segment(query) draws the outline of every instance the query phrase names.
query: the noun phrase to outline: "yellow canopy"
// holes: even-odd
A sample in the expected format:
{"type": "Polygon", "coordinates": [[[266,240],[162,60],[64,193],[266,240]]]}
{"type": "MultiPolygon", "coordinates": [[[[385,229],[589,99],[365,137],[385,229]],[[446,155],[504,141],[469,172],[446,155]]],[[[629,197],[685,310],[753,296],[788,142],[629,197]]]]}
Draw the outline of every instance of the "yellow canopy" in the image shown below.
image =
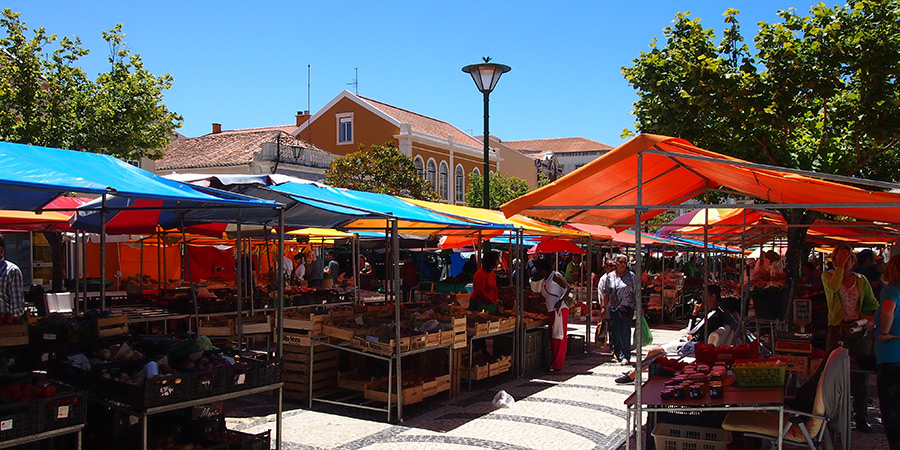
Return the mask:
{"type": "Polygon", "coordinates": [[[525,216],[517,214],[507,218],[499,211],[456,205],[452,205],[414,199],[404,198],[402,199],[417,206],[429,209],[441,214],[470,221],[480,221],[495,224],[510,225],[524,229],[525,235],[540,236],[552,236],[574,238],[589,237],[589,234],[581,231],[562,228],[550,225],[525,216]]]}

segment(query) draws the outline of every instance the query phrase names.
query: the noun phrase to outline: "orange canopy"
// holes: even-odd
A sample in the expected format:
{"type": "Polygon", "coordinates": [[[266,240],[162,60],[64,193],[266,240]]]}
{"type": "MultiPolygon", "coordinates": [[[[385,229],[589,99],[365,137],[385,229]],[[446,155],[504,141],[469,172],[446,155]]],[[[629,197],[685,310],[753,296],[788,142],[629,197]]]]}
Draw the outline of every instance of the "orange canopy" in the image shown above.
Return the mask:
{"type": "Polygon", "coordinates": [[[900,223],[900,194],[862,189],[814,177],[814,173],[799,174],[794,170],[766,167],[699,148],[684,140],[666,136],[641,134],[555,182],[510,201],[501,207],[505,215],[521,214],[563,221],[571,221],[615,227],[632,226],[635,206],[650,208],[641,217],[642,221],[711,189],[722,187],[772,203],[821,211],[871,221],[900,223]],[[642,171],[638,177],[638,155],[642,155],[642,171]],[[639,178],[642,186],[640,203],[637,197],[639,178]]]}

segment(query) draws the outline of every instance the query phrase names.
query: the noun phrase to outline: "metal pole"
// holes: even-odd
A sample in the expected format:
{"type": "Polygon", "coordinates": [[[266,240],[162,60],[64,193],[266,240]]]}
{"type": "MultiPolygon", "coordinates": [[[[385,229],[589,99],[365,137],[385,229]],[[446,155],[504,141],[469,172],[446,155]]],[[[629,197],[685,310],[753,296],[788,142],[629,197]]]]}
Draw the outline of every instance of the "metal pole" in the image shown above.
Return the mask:
{"type": "Polygon", "coordinates": [[[586,352],[590,352],[591,337],[592,307],[593,294],[592,269],[592,236],[588,235],[588,239],[586,255],[586,270],[581,272],[582,280],[586,272],[589,280],[586,284],[587,292],[587,299],[588,311],[586,319],[585,351],[586,352]]]}
{"type": "Polygon", "coordinates": [[[102,196],[100,215],[100,310],[105,311],[105,298],[106,294],[105,289],[106,252],[106,224],[107,202],[107,195],[105,192],[102,196]]]}
{"type": "Polygon", "coordinates": [[[743,209],[743,225],[741,237],[741,269],[739,282],[740,284],[740,292],[739,296],[740,304],[740,321],[739,336],[742,343],[746,334],[744,331],[744,323],[747,313],[747,300],[745,297],[745,287],[746,257],[745,247],[746,243],[745,239],[746,229],[746,220],[747,210],[743,209]]]}
{"type": "Polygon", "coordinates": [[[396,346],[395,350],[396,354],[397,399],[397,417],[401,422],[403,418],[402,411],[403,401],[401,355],[402,355],[401,344],[401,336],[399,320],[400,318],[400,296],[397,291],[400,285],[399,274],[399,247],[398,224],[397,219],[391,219],[391,242],[392,246],[393,286],[395,309],[395,315],[394,319],[396,346]]]}
{"type": "MultiPolygon", "coordinates": [[[[636,411],[636,449],[642,449],[642,372],[641,368],[642,348],[642,332],[635,333],[636,339],[635,345],[636,349],[636,369],[635,373],[636,411]]],[[[635,208],[635,267],[636,275],[634,279],[635,311],[639,328],[642,315],[641,294],[641,278],[642,274],[641,247],[641,234],[640,225],[641,209],[635,208]]],[[[637,172],[637,204],[640,205],[642,201],[642,187],[643,153],[638,153],[637,172]]],[[[626,439],[631,438],[626,435],[626,439]]]]}
{"type": "MultiPolygon", "coordinates": [[[[278,270],[278,289],[276,327],[277,340],[276,347],[276,360],[283,358],[283,322],[284,300],[284,220],[285,214],[283,208],[279,208],[278,245],[278,260],[277,264],[278,270]]],[[[283,422],[282,418],[283,410],[283,387],[280,387],[277,392],[276,439],[276,449],[280,450],[282,443],[282,432],[283,422]]]]}
{"type": "MultiPolygon", "coordinates": [[[[703,274],[704,278],[703,283],[704,292],[702,302],[703,302],[704,318],[704,332],[702,342],[705,343],[709,335],[709,328],[707,319],[709,312],[709,307],[707,302],[709,287],[709,243],[708,239],[709,217],[709,208],[704,208],[704,244],[703,253],[704,257],[703,270],[703,274]]],[[[708,191],[705,195],[705,203],[709,203],[708,191]]]]}
{"type": "Polygon", "coordinates": [[[236,228],[237,250],[236,273],[237,301],[236,309],[237,315],[236,319],[238,352],[242,351],[243,344],[242,339],[242,307],[244,286],[243,285],[243,245],[242,238],[241,215],[241,210],[238,209],[236,228]]]}
{"type": "Polygon", "coordinates": [[[489,180],[490,176],[489,165],[489,143],[490,139],[489,128],[489,91],[483,91],[484,101],[484,134],[483,138],[484,168],[483,199],[483,209],[490,209],[490,197],[489,180]]]}

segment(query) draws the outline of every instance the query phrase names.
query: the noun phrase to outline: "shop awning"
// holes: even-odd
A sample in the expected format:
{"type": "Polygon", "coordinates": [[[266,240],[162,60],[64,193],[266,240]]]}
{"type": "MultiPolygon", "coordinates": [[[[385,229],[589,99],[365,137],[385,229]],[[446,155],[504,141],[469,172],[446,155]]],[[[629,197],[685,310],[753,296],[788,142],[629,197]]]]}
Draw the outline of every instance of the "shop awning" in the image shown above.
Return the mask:
{"type": "Polygon", "coordinates": [[[585,232],[553,226],[522,215],[514,215],[508,218],[500,211],[456,205],[452,205],[413,199],[402,198],[406,201],[418,206],[452,217],[474,222],[488,223],[500,226],[522,228],[525,236],[552,236],[572,238],[586,238],[590,235],[585,232]]]}
{"type": "Polygon", "coordinates": [[[220,206],[241,205],[247,207],[270,207],[275,205],[264,202],[242,199],[215,197],[185,184],[169,180],[126,163],[111,156],[94,153],[73,151],[5,142],[0,142],[0,167],[4,168],[0,176],[0,209],[36,211],[42,209],[55,198],[73,192],[98,195],[109,194],[131,198],[167,200],[192,203],[196,205],[213,205],[220,206]]]}
{"type": "MultiPolygon", "coordinates": [[[[624,230],[620,232],[607,227],[582,223],[567,223],[566,227],[588,233],[595,237],[611,239],[612,244],[622,246],[635,246],[635,234],[629,230],[624,230]]],[[[641,236],[642,245],[664,246],[675,247],[680,245],[672,241],[659,238],[643,232],[641,236]]]]}
{"type": "MultiPolygon", "coordinates": [[[[748,162],[699,148],[684,140],[666,136],[642,134],[553,183],[526,194],[503,205],[502,209],[505,215],[522,214],[562,221],[586,223],[614,227],[628,227],[634,224],[635,207],[648,208],[641,216],[642,221],[709,190],[722,187],[775,204],[791,208],[804,208],[871,221],[900,223],[900,194],[860,188],[827,180],[836,177],[788,169],[779,169],[748,162]],[[639,179],[642,185],[640,203],[637,197],[639,179]],[[639,154],[642,160],[640,178],[638,174],[639,154]]],[[[876,183],[860,179],[854,184],[863,185],[876,183]]]]}

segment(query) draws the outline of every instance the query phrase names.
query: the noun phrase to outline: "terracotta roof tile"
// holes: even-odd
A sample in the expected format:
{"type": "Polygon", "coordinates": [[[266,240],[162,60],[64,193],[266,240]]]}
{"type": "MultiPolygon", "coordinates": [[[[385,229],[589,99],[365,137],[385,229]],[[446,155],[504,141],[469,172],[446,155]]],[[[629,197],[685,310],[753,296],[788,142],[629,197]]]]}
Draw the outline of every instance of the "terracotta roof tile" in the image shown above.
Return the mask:
{"type": "Polygon", "coordinates": [[[581,137],[570,137],[568,138],[538,139],[533,140],[503,141],[504,145],[517,150],[525,154],[531,154],[549,151],[557,153],[597,151],[602,151],[613,150],[612,146],[581,137]]]}
{"type": "Polygon", "coordinates": [[[267,127],[254,129],[225,131],[193,138],[184,138],[171,140],[163,158],[156,162],[156,170],[174,170],[241,165],[250,164],[257,153],[261,151],[261,144],[269,142],[275,142],[280,134],[280,144],[290,146],[300,146],[306,148],[316,148],[307,142],[291,136],[286,129],[293,131],[296,127],[267,127]]]}
{"type": "Polygon", "coordinates": [[[406,110],[368,98],[359,96],[360,98],[399,122],[409,122],[413,131],[429,135],[441,139],[446,140],[448,136],[452,136],[454,142],[478,148],[482,147],[483,143],[449,123],[406,110]]]}

